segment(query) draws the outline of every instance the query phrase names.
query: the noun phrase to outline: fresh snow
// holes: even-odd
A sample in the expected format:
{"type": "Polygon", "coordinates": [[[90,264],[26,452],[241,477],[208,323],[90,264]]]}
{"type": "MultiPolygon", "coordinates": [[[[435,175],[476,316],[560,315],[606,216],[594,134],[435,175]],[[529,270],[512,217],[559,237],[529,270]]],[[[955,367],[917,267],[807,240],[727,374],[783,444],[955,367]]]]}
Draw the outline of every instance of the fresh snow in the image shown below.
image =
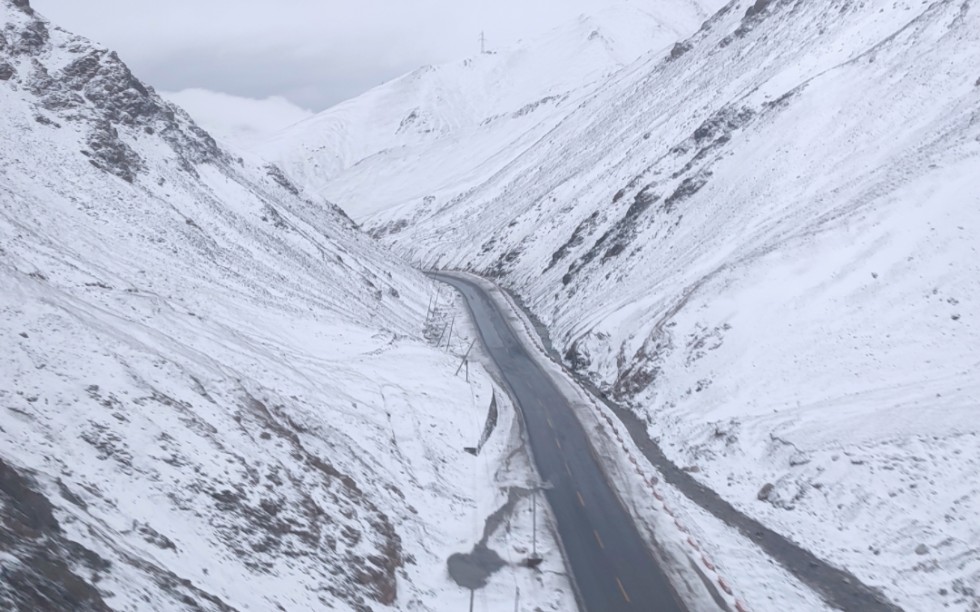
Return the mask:
{"type": "MultiPolygon", "coordinates": [[[[890,600],[907,609],[975,609],[980,603],[980,488],[972,476],[980,465],[978,432],[980,272],[977,255],[980,213],[980,12],[972,2],[740,2],[728,3],[689,38],[574,91],[562,108],[534,118],[516,139],[493,136],[436,140],[426,150],[395,145],[379,155],[323,183],[310,180],[310,163],[288,167],[297,179],[330,194],[405,258],[426,266],[482,272],[516,291],[549,329],[566,362],[644,418],[669,456],[742,510],[885,593],[890,600]]],[[[767,609],[766,598],[738,578],[732,578],[751,606],[767,609]]],[[[362,110],[371,106],[366,98],[349,103],[362,110]]],[[[737,568],[747,558],[718,562],[737,568]]]]}
{"type": "Polygon", "coordinates": [[[379,211],[399,205],[432,202],[440,204],[463,185],[476,185],[547,134],[559,119],[575,108],[593,85],[641,57],[660,50],[696,29],[718,1],[698,3],[688,0],[654,4],[622,1],[596,3],[597,9],[557,28],[543,39],[519,42],[515,46],[444,65],[424,67],[305,120],[252,149],[282,167],[296,183],[333,201],[344,201],[346,211],[359,221],[379,211]]]}
{"type": "MultiPolygon", "coordinates": [[[[484,520],[506,502],[508,488],[534,482],[511,405],[501,397],[499,424],[478,458],[462,452],[480,438],[495,384],[475,358],[467,380],[453,374],[472,335],[459,303],[362,234],[337,207],[304,197],[275,167],[219,147],[183,113],[137,82],[116,56],[41,19],[23,2],[0,1],[0,70],[11,73],[0,85],[0,329],[5,349],[0,357],[0,574],[0,607],[139,610],[228,609],[445,610],[465,607],[470,594],[450,581],[445,564],[451,553],[468,552],[484,533],[484,520]],[[450,348],[436,348],[425,334],[430,301],[434,295],[441,321],[460,313],[450,348]],[[50,592],[44,584],[73,585],[50,592]]],[[[479,611],[511,606],[517,588],[527,604],[560,611],[575,605],[542,508],[539,542],[550,558],[544,574],[518,567],[530,541],[525,499],[488,540],[507,564],[477,597],[479,611]]]]}

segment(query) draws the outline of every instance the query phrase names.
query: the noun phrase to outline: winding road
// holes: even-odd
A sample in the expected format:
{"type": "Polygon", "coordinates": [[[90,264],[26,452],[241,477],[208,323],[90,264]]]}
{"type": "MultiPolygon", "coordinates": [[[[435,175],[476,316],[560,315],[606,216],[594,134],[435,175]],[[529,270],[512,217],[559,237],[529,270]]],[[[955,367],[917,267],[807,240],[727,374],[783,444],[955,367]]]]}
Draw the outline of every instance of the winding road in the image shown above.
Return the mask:
{"type": "Polygon", "coordinates": [[[566,561],[571,571],[582,611],[588,612],[671,612],[685,610],[633,521],[606,479],[587,436],[566,398],[528,352],[491,299],[479,285],[457,277],[432,272],[432,277],[456,288],[466,300],[486,350],[495,362],[522,414],[532,454],[540,477],[551,486],[544,492],[555,518],[566,561]]]}
{"type": "MultiPolygon", "coordinates": [[[[530,355],[485,290],[468,279],[436,272],[430,275],[460,290],[467,302],[484,343],[521,408],[535,462],[542,478],[555,485],[546,495],[558,522],[559,536],[578,591],[580,606],[587,612],[613,612],[621,610],[668,611],[685,609],[604,476],[584,431],[565,398],[530,355]]],[[[865,583],[847,570],[834,566],[739,510],[673,463],[647,434],[647,425],[629,411],[609,401],[586,379],[576,377],[577,382],[612,409],[639,450],[670,484],[699,506],[742,534],[798,580],[815,591],[830,608],[868,612],[902,612],[878,589],[865,583]]],[[[547,331],[522,307],[535,326],[553,360],[560,360],[547,336],[547,331]]]]}

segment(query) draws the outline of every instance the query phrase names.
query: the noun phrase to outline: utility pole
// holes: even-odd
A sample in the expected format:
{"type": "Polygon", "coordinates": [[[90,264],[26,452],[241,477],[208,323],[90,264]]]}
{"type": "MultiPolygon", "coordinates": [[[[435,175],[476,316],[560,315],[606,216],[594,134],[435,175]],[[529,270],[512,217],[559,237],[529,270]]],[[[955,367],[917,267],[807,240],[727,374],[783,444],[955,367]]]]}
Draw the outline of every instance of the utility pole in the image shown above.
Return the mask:
{"type": "Polygon", "coordinates": [[[535,485],[531,485],[532,505],[532,555],[525,561],[524,565],[529,568],[535,569],[543,562],[543,558],[538,556],[536,546],[537,536],[536,532],[537,524],[537,497],[539,492],[548,489],[552,489],[552,484],[546,481],[535,485]]]}
{"type": "Polygon", "coordinates": [[[536,507],[537,489],[532,494],[532,523],[533,527],[532,532],[532,558],[537,558],[536,549],[536,507]]]}
{"type": "Polygon", "coordinates": [[[520,592],[520,591],[519,587],[515,587],[516,591],[515,596],[515,612],[519,612],[520,592]]]}
{"type": "Polygon", "coordinates": [[[480,53],[482,54],[486,54],[486,46],[485,41],[486,43],[485,35],[484,31],[481,31],[480,38],[481,49],[480,53]]]}
{"type": "Polygon", "coordinates": [[[474,339],[464,355],[461,362],[459,366],[453,376],[459,375],[458,374],[465,364],[466,365],[467,371],[467,382],[468,380],[468,356],[472,349],[475,344],[476,340],[474,339]]]}
{"type": "Polygon", "coordinates": [[[449,336],[448,336],[446,348],[447,348],[447,353],[450,349],[451,339],[456,316],[454,312],[454,314],[449,328],[449,336]]]}
{"type": "Polygon", "coordinates": [[[426,326],[428,323],[429,319],[432,309],[434,294],[435,293],[431,294],[430,293],[430,298],[427,310],[425,322],[426,326]]]}

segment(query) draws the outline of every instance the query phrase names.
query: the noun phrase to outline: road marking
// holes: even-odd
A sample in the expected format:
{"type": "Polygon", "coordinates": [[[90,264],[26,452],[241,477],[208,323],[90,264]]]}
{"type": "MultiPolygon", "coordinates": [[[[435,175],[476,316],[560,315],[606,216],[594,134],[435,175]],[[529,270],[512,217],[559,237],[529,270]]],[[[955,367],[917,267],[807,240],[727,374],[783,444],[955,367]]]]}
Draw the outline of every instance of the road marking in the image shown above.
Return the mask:
{"type": "Polygon", "coordinates": [[[601,538],[596,530],[594,530],[594,535],[597,542],[601,549],[605,549],[604,544],[601,538]]]}
{"type": "Polygon", "coordinates": [[[585,503],[583,498],[580,492],[576,491],[576,494],[578,498],[579,502],[582,507],[585,507],[585,503]]]}
{"type": "Polygon", "coordinates": [[[562,447],[559,439],[556,436],[555,440],[556,444],[559,449],[562,449],[562,447]]]}
{"type": "Polygon", "coordinates": [[[617,576],[616,581],[620,591],[623,597],[627,603],[631,603],[631,600],[626,591],[622,583],[617,576]]]}
{"type": "Polygon", "coordinates": [[[554,429],[553,423],[550,417],[551,416],[547,417],[546,417],[549,428],[554,429]]]}
{"type": "Polygon", "coordinates": [[[572,476],[572,474],[569,466],[566,460],[563,459],[564,466],[567,474],[570,476],[572,476]]]}

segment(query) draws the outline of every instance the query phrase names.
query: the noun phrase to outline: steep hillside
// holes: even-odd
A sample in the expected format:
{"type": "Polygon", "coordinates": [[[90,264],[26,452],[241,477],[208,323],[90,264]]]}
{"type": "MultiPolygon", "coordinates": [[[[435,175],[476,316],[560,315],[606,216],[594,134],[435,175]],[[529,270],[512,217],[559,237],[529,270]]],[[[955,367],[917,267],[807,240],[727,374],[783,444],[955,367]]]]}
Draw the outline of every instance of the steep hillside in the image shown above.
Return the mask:
{"type": "Polygon", "coordinates": [[[429,266],[472,269],[494,276],[516,291],[545,324],[568,363],[645,418],[668,454],[742,509],[851,571],[908,609],[976,609],[980,572],[980,489],[972,476],[980,466],[978,436],[980,313],[980,7],[961,0],[919,2],[739,0],[725,6],[688,40],[615,76],[517,157],[437,200],[379,212],[366,225],[410,259],[429,266]]]}
{"type": "MultiPolygon", "coordinates": [[[[459,358],[433,348],[422,335],[433,285],[363,236],[336,206],[304,199],[279,170],[224,151],[184,113],[135,78],[115,54],[49,24],[23,0],[0,0],[0,338],[0,608],[14,610],[448,609],[461,607],[469,594],[448,581],[444,563],[451,553],[468,550],[483,533],[481,520],[507,498],[496,479],[527,482],[526,465],[512,446],[513,413],[501,408],[498,431],[478,459],[460,451],[480,437],[492,390],[488,376],[474,364],[471,385],[452,375],[459,358]]],[[[560,567],[533,592],[543,605],[565,605],[560,567]]],[[[522,577],[501,584],[509,598],[522,577]]]]}
{"type": "Polygon", "coordinates": [[[708,13],[702,6],[718,5],[717,1],[678,0],[654,7],[625,0],[597,3],[596,10],[554,30],[549,36],[446,65],[424,67],[297,124],[254,150],[282,167],[296,183],[339,203],[358,221],[376,211],[407,203],[441,201],[445,193],[455,193],[501,167],[541,137],[576,106],[591,83],[608,76],[646,53],[663,48],[695,30],[708,13]]]}

